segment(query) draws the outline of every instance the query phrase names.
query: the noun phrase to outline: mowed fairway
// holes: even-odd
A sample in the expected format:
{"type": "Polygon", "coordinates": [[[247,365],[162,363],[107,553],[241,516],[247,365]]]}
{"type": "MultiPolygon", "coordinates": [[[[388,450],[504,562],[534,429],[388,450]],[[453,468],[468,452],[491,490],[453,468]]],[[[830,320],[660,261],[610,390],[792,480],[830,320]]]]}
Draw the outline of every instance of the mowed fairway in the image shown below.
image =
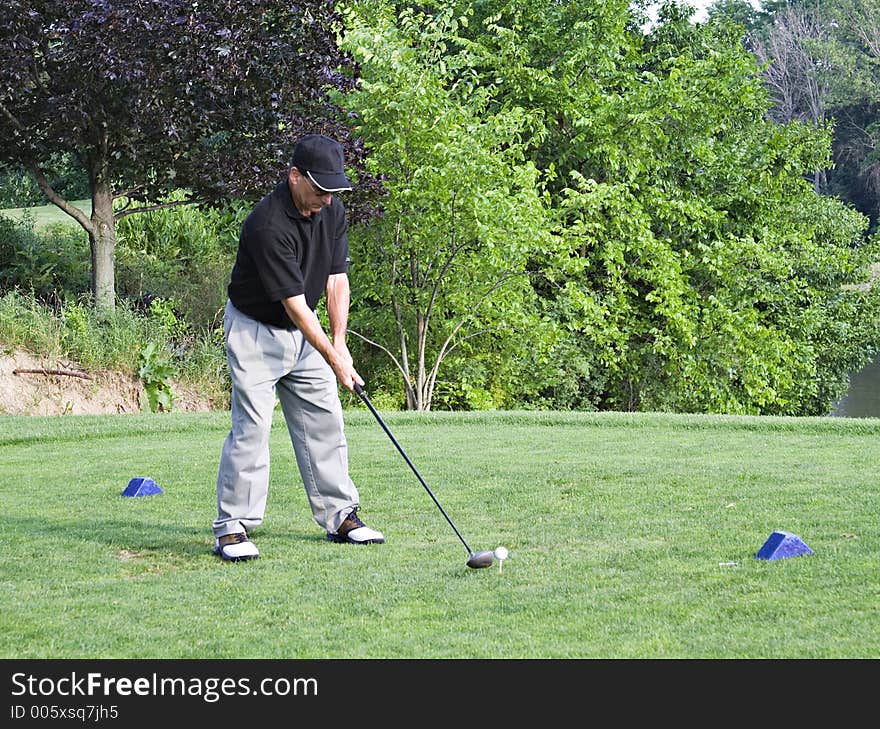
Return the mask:
{"type": "Polygon", "coordinates": [[[346,411],[352,474],[361,492],[363,519],[385,533],[387,544],[360,547],[330,544],[312,520],[280,413],[273,428],[271,485],[266,521],[252,536],[263,556],[252,563],[226,564],[211,554],[217,460],[229,422],[227,413],[0,418],[0,488],[4,517],[0,656],[20,658],[873,658],[880,656],[880,478],[880,420],[767,418],[603,413],[383,413],[384,419],[473,550],[509,548],[503,568],[468,569],[467,551],[377,422],[365,409],[346,411]],[[775,529],[797,533],[816,554],[771,561],[753,557],[775,529]],[[131,478],[152,477],[165,493],[136,499],[120,496],[131,478]]]}
{"type": "MultiPolygon", "coordinates": [[[[70,216],[54,204],[23,208],[9,208],[0,210],[0,215],[19,221],[27,217],[33,220],[35,227],[40,228],[56,224],[70,225],[79,228],[79,224],[70,216]]],[[[89,217],[91,214],[91,200],[76,200],[69,202],[89,217]]]]}

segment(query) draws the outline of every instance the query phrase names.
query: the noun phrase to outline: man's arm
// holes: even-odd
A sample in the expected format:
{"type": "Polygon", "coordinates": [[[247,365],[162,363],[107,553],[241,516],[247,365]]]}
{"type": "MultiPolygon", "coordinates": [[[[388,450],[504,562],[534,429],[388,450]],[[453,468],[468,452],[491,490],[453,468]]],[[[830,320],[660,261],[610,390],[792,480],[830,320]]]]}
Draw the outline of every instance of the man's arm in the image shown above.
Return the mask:
{"type": "Polygon", "coordinates": [[[346,273],[340,273],[329,276],[326,288],[326,305],[329,321],[331,338],[335,348],[344,356],[351,358],[346,345],[346,335],[350,303],[350,287],[348,278],[346,273]]]}
{"type": "Polygon", "coordinates": [[[290,319],[330,365],[340,383],[350,391],[354,390],[354,381],[363,386],[364,381],[356,371],[345,340],[350,300],[350,290],[347,274],[343,273],[329,276],[326,291],[326,302],[331,331],[332,341],[322,327],[317,315],[308,307],[304,295],[289,297],[282,302],[290,319]]]}

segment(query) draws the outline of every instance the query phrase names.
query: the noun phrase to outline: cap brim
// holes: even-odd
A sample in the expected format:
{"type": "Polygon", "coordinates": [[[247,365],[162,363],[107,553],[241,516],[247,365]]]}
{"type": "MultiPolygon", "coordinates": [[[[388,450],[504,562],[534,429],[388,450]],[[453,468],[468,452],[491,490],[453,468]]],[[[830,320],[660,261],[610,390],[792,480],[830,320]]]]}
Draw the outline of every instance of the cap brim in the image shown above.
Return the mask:
{"type": "Polygon", "coordinates": [[[306,174],[313,183],[322,190],[329,193],[344,191],[348,191],[352,189],[352,185],[345,175],[340,173],[328,174],[317,173],[307,170],[306,174]]]}

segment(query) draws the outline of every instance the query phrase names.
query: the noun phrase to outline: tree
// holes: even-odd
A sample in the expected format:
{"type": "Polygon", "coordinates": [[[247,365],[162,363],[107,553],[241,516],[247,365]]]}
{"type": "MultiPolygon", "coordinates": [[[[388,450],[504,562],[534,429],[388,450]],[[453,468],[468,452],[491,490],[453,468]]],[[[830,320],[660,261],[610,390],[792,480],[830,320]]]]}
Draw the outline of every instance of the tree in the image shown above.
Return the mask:
{"type": "Polygon", "coordinates": [[[539,321],[527,269],[528,257],[549,243],[537,169],[524,158],[532,126],[529,113],[521,107],[490,109],[493,91],[468,78],[468,56],[458,32],[468,17],[446,8],[431,14],[406,8],[397,15],[390,4],[373,0],[349,4],[342,47],[356,58],[362,71],[358,87],[339,97],[339,103],[352,112],[357,133],[369,152],[368,167],[387,189],[381,216],[350,232],[352,240],[352,287],[358,291],[351,326],[354,334],[383,352],[392,362],[402,381],[407,409],[429,410],[439,395],[461,407],[492,406],[491,383],[525,374],[531,356],[540,357],[554,328],[539,321]]]}
{"type": "Polygon", "coordinates": [[[724,18],[743,26],[745,32],[747,33],[759,26],[761,14],[755,7],[750,0],[716,0],[708,6],[707,16],[710,21],[724,18]]]}
{"type": "MultiPolygon", "coordinates": [[[[834,28],[818,6],[800,4],[786,7],[775,12],[765,40],[754,33],[750,44],[759,63],[765,67],[764,78],[774,102],[768,116],[784,123],[793,120],[798,120],[824,126],[828,118],[828,101],[831,85],[831,70],[833,66],[828,47],[834,28]]],[[[827,183],[825,170],[815,170],[813,176],[816,192],[822,191],[827,183]]]]}
{"type": "MultiPolygon", "coordinates": [[[[814,183],[822,193],[841,197],[870,218],[875,229],[880,217],[880,157],[877,153],[880,131],[877,122],[880,100],[880,8],[874,0],[802,0],[787,2],[765,0],[746,22],[745,44],[765,67],[764,77],[774,102],[767,115],[782,122],[795,119],[833,125],[833,164],[827,169],[814,171],[814,183]]],[[[710,15],[742,22],[742,14],[736,7],[745,0],[725,0],[716,3],[710,15]]]]}
{"type": "Polygon", "coordinates": [[[873,219],[875,229],[880,221],[880,5],[872,0],[834,0],[821,5],[834,32],[827,45],[833,62],[830,77],[829,109],[835,120],[834,169],[831,174],[830,192],[850,200],[873,219]]]}
{"type": "MultiPolygon", "coordinates": [[[[319,0],[293,4],[256,0],[225,0],[201,5],[183,0],[156,1],[11,0],[0,22],[0,162],[24,168],[33,176],[46,198],[76,220],[88,234],[91,248],[92,290],[96,305],[111,310],[115,304],[114,254],[116,222],[124,216],[162,206],[258,196],[284,174],[294,138],[305,132],[324,132],[342,139],[351,166],[362,167],[362,154],[326,97],[327,88],[347,89],[353,79],[352,67],[335,46],[337,19],[333,3],[319,0]],[[51,185],[45,169],[58,154],[69,154],[88,176],[92,213],[77,208],[51,185]],[[168,194],[179,189],[186,191],[186,199],[167,202],[168,194]]],[[[372,188],[362,185],[363,212],[372,188]]]]}
{"type": "Polygon", "coordinates": [[[647,36],[615,0],[585,4],[532,0],[484,0],[469,29],[475,76],[494,88],[497,108],[521,106],[539,115],[545,129],[531,155],[538,168],[555,177],[549,184],[557,244],[540,260],[542,276],[532,278],[558,328],[569,332],[564,349],[584,354],[589,376],[580,379],[580,400],[607,409],[806,415],[825,414],[846,386],[846,377],[880,344],[879,297],[865,283],[878,246],[865,239],[866,219],[836,200],[818,195],[805,178],[829,164],[830,128],[796,120],[782,124],[767,117],[772,105],[755,59],[742,45],[742,27],[718,20],[694,26],[687,8],[669,2],[647,36]]]}

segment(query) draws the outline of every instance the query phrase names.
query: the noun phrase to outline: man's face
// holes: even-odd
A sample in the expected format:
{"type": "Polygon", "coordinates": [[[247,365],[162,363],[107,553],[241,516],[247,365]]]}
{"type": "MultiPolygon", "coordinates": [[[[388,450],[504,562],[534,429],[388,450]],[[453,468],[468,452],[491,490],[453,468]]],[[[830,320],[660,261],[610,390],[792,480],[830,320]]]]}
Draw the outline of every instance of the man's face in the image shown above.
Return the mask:
{"type": "Polygon", "coordinates": [[[325,206],[330,204],[332,200],[332,193],[322,190],[305,174],[293,167],[290,174],[291,189],[295,205],[303,215],[310,216],[314,213],[318,212],[325,206]]]}

